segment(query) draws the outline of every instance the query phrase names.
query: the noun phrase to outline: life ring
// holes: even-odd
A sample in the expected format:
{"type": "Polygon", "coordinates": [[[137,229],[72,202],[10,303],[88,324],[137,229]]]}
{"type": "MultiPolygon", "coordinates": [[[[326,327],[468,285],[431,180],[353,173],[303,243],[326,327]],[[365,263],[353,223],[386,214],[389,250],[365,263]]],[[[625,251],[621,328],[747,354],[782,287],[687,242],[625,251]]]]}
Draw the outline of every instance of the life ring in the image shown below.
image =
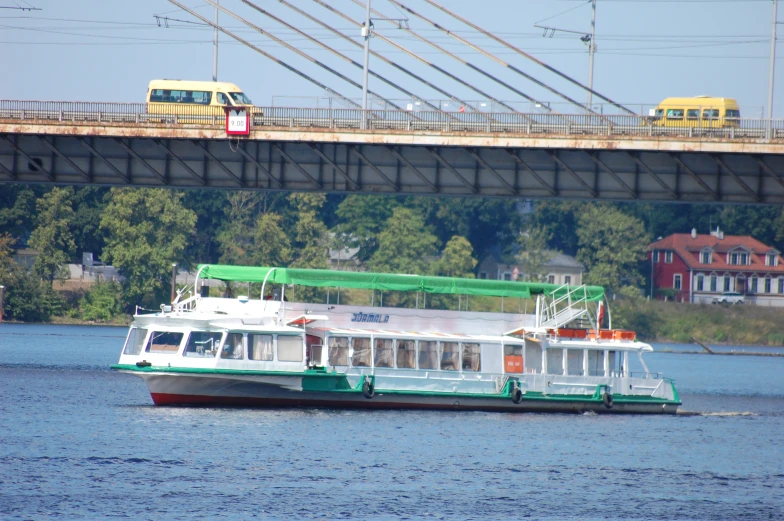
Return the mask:
{"type": "Polygon", "coordinates": [[[602,397],[602,402],[603,400],[604,405],[607,409],[611,409],[612,408],[614,404],[614,400],[612,394],[605,392],[602,397]]]}
{"type": "Polygon", "coordinates": [[[514,404],[519,404],[522,402],[523,398],[523,394],[520,388],[516,386],[515,386],[511,392],[511,398],[514,404]]]}
{"type": "Polygon", "coordinates": [[[365,380],[362,387],[362,392],[366,399],[371,399],[373,398],[375,393],[374,386],[370,380],[365,380]]]}

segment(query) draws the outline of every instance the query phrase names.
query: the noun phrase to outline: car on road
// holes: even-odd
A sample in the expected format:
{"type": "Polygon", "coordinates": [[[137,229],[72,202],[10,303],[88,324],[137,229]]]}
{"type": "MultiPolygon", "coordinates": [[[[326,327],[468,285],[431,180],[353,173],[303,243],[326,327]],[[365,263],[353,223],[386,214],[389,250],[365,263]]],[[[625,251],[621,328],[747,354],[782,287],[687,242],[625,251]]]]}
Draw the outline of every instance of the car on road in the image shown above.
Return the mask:
{"type": "Polygon", "coordinates": [[[743,294],[736,292],[726,292],[719,296],[713,298],[713,304],[744,304],[745,298],[743,294]]]}

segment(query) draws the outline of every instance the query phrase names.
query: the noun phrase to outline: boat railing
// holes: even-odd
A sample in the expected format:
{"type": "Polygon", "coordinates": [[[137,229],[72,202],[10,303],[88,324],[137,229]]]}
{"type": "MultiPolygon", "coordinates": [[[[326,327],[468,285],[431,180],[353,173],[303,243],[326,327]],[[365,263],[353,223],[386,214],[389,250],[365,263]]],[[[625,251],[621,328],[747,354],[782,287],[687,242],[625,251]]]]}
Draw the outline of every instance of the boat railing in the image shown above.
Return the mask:
{"type": "Polygon", "coordinates": [[[545,297],[538,316],[537,317],[537,327],[557,328],[583,316],[588,313],[588,294],[586,285],[576,286],[562,285],[553,292],[554,295],[562,294],[549,300],[545,297]]]}
{"type": "Polygon", "coordinates": [[[634,378],[659,379],[664,379],[663,374],[656,372],[650,372],[640,371],[638,372],[630,372],[630,377],[634,378]]]}
{"type": "Polygon", "coordinates": [[[197,304],[201,297],[197,294],[190,297],[180,302],[177,302],[173,307],[173,312],[178,313],[190,312],[194,310],[197,304]]]}

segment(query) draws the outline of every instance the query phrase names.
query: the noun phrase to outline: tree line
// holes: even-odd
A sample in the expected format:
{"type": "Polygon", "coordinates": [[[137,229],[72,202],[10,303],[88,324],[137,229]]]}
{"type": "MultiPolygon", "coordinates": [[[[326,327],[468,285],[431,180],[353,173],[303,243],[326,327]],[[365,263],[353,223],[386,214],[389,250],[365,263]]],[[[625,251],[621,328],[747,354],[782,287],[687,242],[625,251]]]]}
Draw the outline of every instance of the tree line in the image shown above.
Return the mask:
{"type": "MultiPolygon", "coordinates": [[[[545,263],[559,251],[576,257],[585,267],[584,283],[603,285],[610,293],[639,298],[646,286],[645,248],[655,238],[696,228],[701,234],[718,225],[729,234],[752,236],[781,250],[784,246],[784,212],[774,207],[753,206],[632,204],[567,201],[534,201],[532,207],[511,199],[430,197],[204,190],[183,191],[146,188],[61,187],[0,184],[0,284],[6,286],[5,314],[17,320],[40,321],[63,315],[88,320],[107,320],[138,305],[155,307],[168,299],[172,263],[189,270],[201,263],[318,268],[330,268],[329,249],[359,248],[353,261],[342,261],[340,268],[396,273],[473,277],[480,261],[488,256],[521,266],[521,280],[542,280],[545,263]],[[67,263],[81,264],[82,252],[92,252],[95,258],[118,269],[122,283],[99,282],[84,292],[60,292],[56,283],[67,279],[67,263]],[[15,250],[26,246],[39,252],[29,271],[11,259],[15,250]]],[[[297,297],[320,298],[315,289],[297,297]]]]}

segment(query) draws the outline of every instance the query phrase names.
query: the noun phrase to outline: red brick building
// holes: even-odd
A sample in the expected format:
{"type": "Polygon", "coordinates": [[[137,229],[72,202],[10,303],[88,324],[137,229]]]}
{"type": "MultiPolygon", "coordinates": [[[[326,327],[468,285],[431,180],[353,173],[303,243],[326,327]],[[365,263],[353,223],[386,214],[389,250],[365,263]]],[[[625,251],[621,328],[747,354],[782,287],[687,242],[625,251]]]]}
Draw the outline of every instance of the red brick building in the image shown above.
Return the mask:
{"type": "Polygon", "coordinates": [[[652,263],[652,277],[655,297],[662,299],[669,294],[677,301],[700,303],[709,303],[726,292],[737,292],[745,295],[744,302],[767,306],[784,306],[784,265],[780,251],[749,236],[730,236],[717,229],[708,235],[698,234],[693,229],[691,234],[674,234],[652,243],[648,248],[649,259],[652,263]]]}

